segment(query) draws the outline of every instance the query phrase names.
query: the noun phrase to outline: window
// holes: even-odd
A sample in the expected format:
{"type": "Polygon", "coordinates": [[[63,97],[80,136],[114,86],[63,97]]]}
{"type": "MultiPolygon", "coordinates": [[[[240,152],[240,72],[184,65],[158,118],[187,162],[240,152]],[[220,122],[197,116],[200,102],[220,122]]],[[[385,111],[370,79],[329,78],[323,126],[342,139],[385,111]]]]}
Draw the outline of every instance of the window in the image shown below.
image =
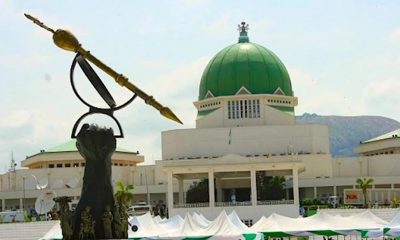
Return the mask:
{"type": "Polygon", "coordinates": [[[246,226],[251,227],[253,224],[253,220],[251,219],[244,219],[246,220],[241,220],[246,226]]]}
{"type": "Polygon", "coordinates": [[[260,118],[260,100],[258,99],[256,100],[238,100],[228,101],[227,110],[228,108],[228,119],[234,119],[255,118],[260,118]]]}
{"type": "Polygon", "coordinates": [[[260,103],[260,100],[257,99],[256,102],[256,107],[257,111],[256,118],[260,118],[260,105],[259,107],[260,103]]]}
{"type": "Polygon", "coordinates": [[[71,167],[71,164],[70,163],[66,163],[65,165],[66,169],[67,167],[71,167]]]}
{"type": "Polygon", "coordinates": [[[248,104],[247,106],[248,100],[244,100],[244,117],[247,118],[248,118],[248,104]]]}
{"type": "Polygon", "coordinates": [[[75,163],[74,162],[73,167],[79,167],[79,163],[75,163]]]}
{"type": "Polygon", "coordinates": [[[81,163],[81,167],[85,167],[85,163],[81,163]]]}
{"type": "Polygon", "coordinates": [[[56,167],[58,168],[62,168],[63,165],[61,164],[57,164],[56,167]]]}
{"type": "Polygon", "coordinates": [[[49,168],[54,168],[54,164],[49,164],[49,166],[48,164],[49,168]]]}
{"type": "Polygon", "coordinates": [[[228,119],[231,119],[231,101],[228,101],[228,119]]]}

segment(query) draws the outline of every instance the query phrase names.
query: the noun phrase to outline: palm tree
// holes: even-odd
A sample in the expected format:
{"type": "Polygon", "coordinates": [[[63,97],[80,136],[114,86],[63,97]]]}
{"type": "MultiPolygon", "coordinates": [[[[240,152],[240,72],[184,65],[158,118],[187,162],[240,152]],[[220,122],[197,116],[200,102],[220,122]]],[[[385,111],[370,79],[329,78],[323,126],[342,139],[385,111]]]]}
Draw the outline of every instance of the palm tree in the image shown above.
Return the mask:
{"type": "Polygon", "coordinates": [[[374,180],[371,178],[361,177],[363,178],[358,178],[356,181],[358,188],[362,189],[362,191],[364,198],[364,207],[368,206],[367,205],[367,201],[366,194],[368,186],[370,186],[373,182],[374,180]]]}
{"type": "Polygon", "coordinates": [[[118,205],[125,205],[125,208],[133,199],[133,195],[132,191],[134,188],[134,186],[132,184],[126,185],[121,181],[117,181],[116,184],[117,192],[116,190],[115,197],[118,203],[118,205]]]}
{"type": "Polygon", "coordinates": [[[117,181],[116,184],[117,192],[116,190],[115,196],[117,204],[117,210],[115,215],[117,220],[115,225],[116,233],[116,238],[120,239],[124,239],[128,238],[128,217],[129,217],[127,213],[128,205],[132,201],[133,197],[132,189],[133,190],[134,189],[133,185],[129,184],[130,185],[126,185],[121,181],[117,181]]]}

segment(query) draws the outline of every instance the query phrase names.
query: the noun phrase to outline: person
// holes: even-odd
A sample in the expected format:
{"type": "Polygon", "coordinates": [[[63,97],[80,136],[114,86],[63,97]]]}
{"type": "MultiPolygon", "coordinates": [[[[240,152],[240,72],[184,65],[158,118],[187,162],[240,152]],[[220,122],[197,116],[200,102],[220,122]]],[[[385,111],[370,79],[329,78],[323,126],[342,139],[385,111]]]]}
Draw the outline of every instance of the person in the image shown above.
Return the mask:
{"type": "Polygon", "coordinates": [[[374,208],[378,208],[379,204],[378,205],[378,201],[375,201],[374,206],[374,208]]]}
{"type": "Polygon", "coordinates": [[[300,209],[300,215],[303,217],[305,217],[306,213],[304,206],[301,206],[300,209]]]}
{"type": "Polygon", "coordinates": [[[235,189],[232,189],[231,192],[231,201],[234,205],[236,202],[236,198],[235,189]]]}

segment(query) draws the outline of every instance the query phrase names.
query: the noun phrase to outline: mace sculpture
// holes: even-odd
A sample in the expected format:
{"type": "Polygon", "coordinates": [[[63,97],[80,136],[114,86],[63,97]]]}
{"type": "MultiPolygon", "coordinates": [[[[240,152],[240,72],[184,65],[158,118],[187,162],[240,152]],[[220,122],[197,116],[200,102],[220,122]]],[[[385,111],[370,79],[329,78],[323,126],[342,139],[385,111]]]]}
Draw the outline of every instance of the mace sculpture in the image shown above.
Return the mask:
{"type": "Polygon", "coordinates": [[[60,29],[54,30],[48,27],[32,16],[25,14],[26,17],[41,27],[53,33],[53,41],[59,47],[65,50],[75,52],[76,55],[71,66],[70,73],[71,86],[78,99],[89,107],[89,112],[83,115],[78,119],[73,127],[71,137],[77,139],[76,145],[78,150],[86,162],[85,166],[81,196],[75,211],[71,211],[67,204],[72,200],[67,196],[54,199],[60,204],[62,234],[64,239],[117,239],[128,238],[128,217],[125,204],[117,204],[114,197],[111,179],[111,157],[116,147],[116,138],[123,138],[123,133],[121,125],[113,115],[114,111],[121,109],[133,101],[137,96],[143,99],[145,103],[157,109],[161,115],[179,123],[182,123],[176,115],[168,108],[162,105],[129,81],[127,77],[118,73],[95,57],[88,51],[83,48],[75,36],[69,31],[60,29]],[[87,103],[79,94],[75,87],[74,80],[74,71],[77,64],[99,94],[110,108],[98,108],[87,103]],[[95,65],[115,80],[118,84],[131,90],[134,94],[126,103],[118,106],[106,87],[91,66],[89,62],[95,65]],[[104,114],[114,119],[119,129],[119,135],[115,135],[113,129],[100,127],[94,124],[83,124],[80,130],[76,135],[78,125],[86,116],[94,113],[99,114],[104,114]]]}

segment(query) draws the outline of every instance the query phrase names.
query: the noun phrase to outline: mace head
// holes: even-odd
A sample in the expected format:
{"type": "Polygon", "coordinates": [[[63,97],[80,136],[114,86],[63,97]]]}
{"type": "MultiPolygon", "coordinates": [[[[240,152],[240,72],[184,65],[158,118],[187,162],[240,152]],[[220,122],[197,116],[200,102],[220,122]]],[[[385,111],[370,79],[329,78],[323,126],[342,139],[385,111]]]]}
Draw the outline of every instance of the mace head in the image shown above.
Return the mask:
{"type": "Polygon", "coordinates": [[[56,45],[61,48],[65,50],[70,51],[77,52],[78,48],[79,48],[80,44],[77,38],[70,32],[66,30],[61,29],[57,29],[53,35],[53,40],[55,44],[56,45]]]}

